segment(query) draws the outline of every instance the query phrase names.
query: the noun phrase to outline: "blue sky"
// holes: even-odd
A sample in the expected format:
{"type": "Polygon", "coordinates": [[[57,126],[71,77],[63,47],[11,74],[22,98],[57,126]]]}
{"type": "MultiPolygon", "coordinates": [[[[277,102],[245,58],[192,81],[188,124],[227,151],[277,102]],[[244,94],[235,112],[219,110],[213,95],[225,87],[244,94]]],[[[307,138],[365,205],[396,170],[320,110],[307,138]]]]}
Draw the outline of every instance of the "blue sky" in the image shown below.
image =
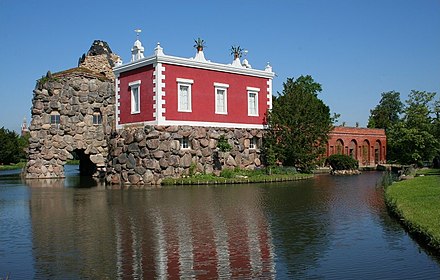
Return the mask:
{"type": "Polygon", "coordinates": [[[205,57],[213,62],[230,63],[232,59],[229,49],[233,45],[240,45],[249,51],[247,58],[254,68],[263,69],[269,61],[277,75],[273,83],[274,93],[282,91],[282,86],[288,77],[296,77],[309,74],[323,86],[323,92],[318,96],[335,112],[341,114],[340,121],[353,127],[357,121],[362,126],[366,126],[370,110],[379,103],[381,92],[393,90],[400,91],[403,101],[411,89],[440,92],[440,0],[332,0],[249,1],[245,0],[223,1],[83,1],[56,1],[50,0],[30,1],[0,0],[0,50],[1,56],[0,79],[0,126],[18,131],[24,116],[29,120],[32,95],[36,80],[48,71],[55,72],[75,67],[80,56],[87,51],[95,39],[107,41],[114,52],[121,56],[124,62],[130,61],[130,50],[136,37],[134,29],[139,28],[143,30],[140,37],[147,55],[151,55],[158,40],[166,54],[185,57],[194,56],[193,40],[199,36],[206,41],[205,57]]]}

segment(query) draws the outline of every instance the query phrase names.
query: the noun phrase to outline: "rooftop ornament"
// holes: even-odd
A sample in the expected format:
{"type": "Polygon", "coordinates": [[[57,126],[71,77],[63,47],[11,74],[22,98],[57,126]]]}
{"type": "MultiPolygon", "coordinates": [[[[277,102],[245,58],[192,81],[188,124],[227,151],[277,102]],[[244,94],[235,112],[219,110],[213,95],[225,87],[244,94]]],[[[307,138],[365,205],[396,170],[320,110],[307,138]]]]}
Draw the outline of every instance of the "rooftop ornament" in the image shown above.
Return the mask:
{"type": "Polygon", "coordinates": [[[240,60],[245,50],[239,46],[231,46],[231,55],[235,56],[234,57],[234,59],[232,63],[233,66],[237,66],[242,67],[240,60]]]}
{"type": "Polygon", "coordinates": [[[231,46],[231,55],[235,56],[234,57],[234,60],[238,58],[241,58],[245,50],[239,46],[231,46]]]}
{"type": "Polygon", "coordinates": [[[195,43],[193,47],[197,49],[197,51],[196,55],[194,59],[197,61],[206,61],[203,51],[204,47],[206,47],[206,42],[202,39],[199,36],[199,38],[194,40],[195,43]]]}
{"type": "Polygon", "coordinates": [[[131,62],[136,61],[141,59],[144,58],[144,48],[142,45],[142,44],[139,39],[139,35],[142,31],[141,29],[137,29],[133,31],[135,31],[137,35],[136,36],[136,40],[131,51],[132,51],[132,57],[131,62]]]}
{"type": "Polygon", "coordinates": [[[206,42],[202,39],[199,36],[199,38],[194,40],[195,44],[194,43],[194,48],[196,48],[198,52],[203,51],[204,47],[206,47],[206,42]]]}
{"type": "MultiPolygon", "coordinates": [[[[242,65],[243,67],[248,68],[252,68],[251,64],[250,64],[246,58],[244,60],[243,58],[242,65]]],[[[243,52],[245,57],[246,55],[247,57],[248,51],[248,50],[244,50],[243,52]]]]}

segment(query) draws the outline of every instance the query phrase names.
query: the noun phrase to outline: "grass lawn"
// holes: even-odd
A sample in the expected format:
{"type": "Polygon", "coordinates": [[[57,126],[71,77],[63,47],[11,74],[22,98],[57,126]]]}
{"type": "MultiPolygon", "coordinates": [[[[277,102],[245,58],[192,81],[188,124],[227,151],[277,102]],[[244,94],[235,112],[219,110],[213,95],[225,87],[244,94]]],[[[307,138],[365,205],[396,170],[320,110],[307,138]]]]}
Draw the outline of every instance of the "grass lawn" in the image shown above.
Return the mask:
{"type": "Polygon", "coordinates": [[[416,177],[412,179],[393,183],[386,190],[385,195],[387,204],[390,210],[400,218],[404,225],[408,228],[410,232],[425,239],[427,245],[440,251],[440,169],[424,169],[417,172],[417,174],[423,174],[423,176],[416,177]]]}
{"type": "Polygon", "coordinates": [[[20,162],[16,164],[6,165],[0,165],[0,172],[1,170],[5,170],[22,169],[26,164],[26,162],[20,162]]]}

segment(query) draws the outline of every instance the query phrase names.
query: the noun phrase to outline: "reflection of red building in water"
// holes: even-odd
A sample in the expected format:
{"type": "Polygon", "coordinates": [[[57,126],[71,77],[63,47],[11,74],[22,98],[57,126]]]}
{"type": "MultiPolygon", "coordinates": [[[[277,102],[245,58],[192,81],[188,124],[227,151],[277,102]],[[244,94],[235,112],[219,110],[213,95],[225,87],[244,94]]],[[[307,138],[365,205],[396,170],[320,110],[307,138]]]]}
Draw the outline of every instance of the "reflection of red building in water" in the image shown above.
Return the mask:
{"type": "Polygon", "coordinates": [[[109,279],[276,279],[273,239],[269,221],[260,201],[263,196],[261,189],[253,186],[236,188],[216,187],[205,187],[198,189],[163,189],[143,192],[102,190],[77,191],[47,188],[48,184],[63,187],[63,180],[54,180],[49,184],[47,180],[44,188],[38,185],[33,185],[30,205],[32,224],[32,245],[35,262],[36,278],[109,279]]]}
{"type": "Polygon", "coordinates": [[[330,132],[327,147],[326,155],[327,157],[333,154],[343,154],[352,156],[354,159],[358,160],[360,166],[372,166],[378,164],[386,163],[386,137],[384,129],[358,128],[337,126],[330,132]]]}
{"type": "Polygon", "coordinates": [[[264,215],[246,210],[239,216],[236,212],[219,214],[214,211],[185,211],[177,212],[173,209],[167,209],[161,208],[154,212],[147,214],[144,225],[148,230],[139,228],[140,224],[128,216],[118,215],[115,221],[116,233],[117,270],[120,277],[132,276],[141,279],[238,279],[275,279],[275,267],[273,247],[269,226],[264,215]]]}

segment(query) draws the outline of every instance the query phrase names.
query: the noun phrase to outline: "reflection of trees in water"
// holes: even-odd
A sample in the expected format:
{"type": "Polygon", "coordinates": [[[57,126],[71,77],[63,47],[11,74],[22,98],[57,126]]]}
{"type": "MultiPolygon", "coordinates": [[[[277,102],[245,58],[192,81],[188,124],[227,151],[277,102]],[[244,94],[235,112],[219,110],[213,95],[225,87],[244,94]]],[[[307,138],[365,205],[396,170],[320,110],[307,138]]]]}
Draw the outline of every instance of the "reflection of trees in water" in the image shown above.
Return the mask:
{"type": "Polygon", "coordinates": [[[328,238],[330,227],[327,207],[321,193],[311,186],[317,182],[314,180],[305,180],[307,181],[285,183],[283,188],[278,186],[268,191],[265,200],[266,207],[270,220],[273,242],[276,248],[277,264],[280,267],[286,266],[281,270],[277,271],[278,276],[285,277],[292,279],[298,279],[305,276],[305,270],[313,269],[318,263],[319,258],[323,255],[328,247],[328,238]],[[279,275],[285,271],[286,275],[279,275]]]}

